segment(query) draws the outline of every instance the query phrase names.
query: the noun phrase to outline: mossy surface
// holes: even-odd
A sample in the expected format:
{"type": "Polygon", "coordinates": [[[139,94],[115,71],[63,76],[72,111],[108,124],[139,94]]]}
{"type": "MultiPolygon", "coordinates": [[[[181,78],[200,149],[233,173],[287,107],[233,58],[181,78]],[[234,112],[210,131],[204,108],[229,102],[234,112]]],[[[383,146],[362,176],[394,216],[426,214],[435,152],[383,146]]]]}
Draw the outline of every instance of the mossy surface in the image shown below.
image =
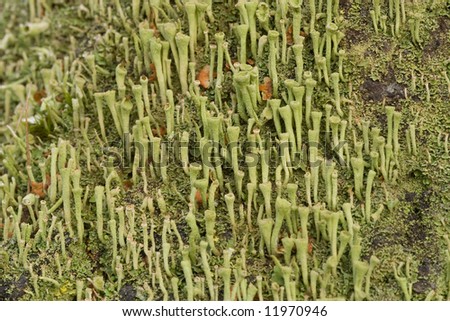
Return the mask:
{"type": "MultiPolygon", "coordinates": [[[[108,143],[102,142],[93,93],[117,89],[114,68],[126,58],[121,36],[129,37],[129,61],[127,72],[127,97],[133,100],[129,82],[137,84],[140,76],[133,63],[136,53],[131,35],[126,31],[114,5],[111,5],[112,20],[97,9],[90,8],[87,1],[46,1],[50,5],[40,13],[49,23],[48,29],[37,36],[26,35],[24,27],[29,20],[29,8],[20,2],[7,0],[0,5],[0,40],[0,45],[0,166],[2,197],[0,227],[0,300],[73,300],[77,299],[118,300],[174,299],[170,278],[178,277],[179,299],[187,299],[186,278],[180,263],[184,259],[177,235],[172,231],[166,235],[171,246],[168,265],[171,275],[163,268],[162,230],[166,217],[174,221],[184,246],[190,244],[191,229],[184,218],[189,211],[190,179],[182,169],[177,152],[169,153],[173,160],[167,168],[168,182],[151,173],[149,166],[137,170],[137,184],[133,183],[133,167],[124,163],[122,141],[107,107],[103,107],[108,143]],[[84,240],[78,240],[73,197],[71,203],[73,237],[65,226],[63,241],[56,225],[49,240],[34,240],[39,227],[33,226],[25,260],[20,254],[14,228],[4,229],[7,218],[13,220],[22,197],[30,193],[38,195],[52,208],[47,187],[33,188],[25,167],[30,164],[36,183],[51,179],[42,177],[39,164],[44,162],[49,175],[51,148],[66,139],[73,148],[81,175],[84,240]],[[108,162],[111,155],[115,161],[114,166],[119,178],[111,185],[120,191],[115,197],[115,207],[134,205],[136,231],[128,231],[139,246],[145,241],[141,226],[145,220],[154,231],[150,257],[140,248],[137,268],[133,267],[130,245],[119,247],[119,260],[123,266],[123,276],[111,266],[114,261],[108,211],[104,203],[104,243],[98,239],[94,186],[104,185],[111,166],[108,162]],[[86,138],[75,128],[73,98],[82,97],[84,116],[90,120],[86,138]],[[57,76],[46,93],[41,71],[64,63],[64,57],[72,66],[62,66],[69,79],[57,76]],[[85,56],[94,53],[97,67],[97,84],[95,90],[85,56]],[[7,93],[14,84],[26,85],[26,102],[16,95],[7,93]],[[161,289],[156,267],[159,263],[167,295],[161,289]],[[102,277],[105,282],[103,290],[94,286],[93,277],[102,277]],[[7,197],[7,184],[16,183],[14,198],[7,197]],[[85,81],[78,97],[74,75],[85,81]],[[165,214],[156,200],[162,196],[168,209],[165,214]],[[154,201],[154,209],[142,206],[144,199],[154,201]],[[6,99],[11,105],[10,115],[6,115],[6,99]],[[160,261],[155,260],[156,252],[161,253],[160,261]],[[65,245],[66,257],[62,252],[62,241],[65,245]],[[103,36],[109,32],[111,36],[106,41],[103,36]],[[47,108],[42,107],[47,98],[47,108]]],[[[448,152],[450,83],[450,25],[449,4],[444,1],[422,1],[416,7],[406,0],[406,15],[420,19],[419,42],[413,42],[408,24],[402,24],[399,35],[393,36],[390,30],[375,33],[371,18],[372,0],[340,0],[339,16],[332,18],[345,35],[338,46],[346,51],[343,67],[344,81],[339,82],[345,119],[349,122],[346,137],[351,155],[355,157],[353,135],[362,142],[361,124],[364,120],[381,130],[380,136],[387,137],[386,105],[402,113],[399,132],[398,177],[395,183],[386,180],[377,172],[372,191],[372,214],[383,204],[384,208],[378,220],[366,223],[362,209],[365,204],[353,195],[354,180],[352,168],[338,165],[338,208],[353,199],[353,221],[359,224],[362,250],[360,260],[368,262],[373,255],[381,260],[371,275],[369,300],[403,300],[404,296],[392,268],[404,262],[410,270],[407,280],[412,289],[412,300],[450,298],[449,252],[450,244],[446,239],[450,231],[450,156],[448,152]],[[408,152],[406,133],[411,123],[416,127],[417,155],[408,152]]],[[[260,253],[261,239],[257,219],[259,207],[264,203],[260,192],[251,211],[251,230],[247,220],[247,190],[248,176],[244,154],[239,155],[239,165],[244,172],[244,200],[238,200],[233,170],[223,166],[224,182],[236,196],[235,209],[237,227],[235,241],[224,198],[228,188],[216,192],[214,207],[216,214],[214,241],[221,255],[216,255],[208,248],[208,262],[218,287],[218,298],[223,299],[223,282],[217,271],[223,264],[222,250],[233,247],[231,284],[234,288],[238,273],[245,271],[245,281],[256,286],[258,275],[263,278],[263,296],[266,301],[274,299],[273,284],[285,285],[280,271],[267,251],[260,253]],[[242,248],[246,263],[242,265],[242,248]],[[245,216],[239,215],[241,205],[245,216]]],[[[198,143],[192,138],[203,130],[199,108],[194,99],[182,94],[176,69],[172,61],[172,88],[177,105],[183,105],[190,120],[176,122],[174,136],[162,135],[162,141],[173,145],[182,131],[190,131],[190,163],[201,162],[198,143]]],[[[231,26],[240,22],[238,10],[227,2],[213,2],[214,23],[206,18],[210,43],[214,43],[214,33],[224,31],[232,61],[237,61],[239,42],[231,26]]],[[[348,247],[326,286],[324,298],[355,299],[351,255],[348,247]]],[[[310,248],[307,266],[324,277],[330,252],[329,242],[316,234],[312,212],[308,224],[310,248]]],[[[309,29],[310,13],[305,0],[301,33],[305,37],[304,70],[313,72],[313,78],[318,79],[309,29]]],[[[224,78],[221,94],[223,115],[235,106],[236,92],[232,72],[224,59],[224,78]]],[[[205,288],[205,276],[200,255],[196,253],[191,259],[196,300],[213,300],[205,288]]],[[[313,111],[323,111],[322,129],[324,125],[324,104],[333,103],[334,91],[321,80],[316,87],[313,96],[313,111]]],[[[297,205],[307,206],[304,174],[311,169],[306,163],[293,169],[289,182],[298,184],[297,205]]],[[[153,71],[145,74],[156,88],[157,105],[152,107],[155,133],[167,125],[164,110],[159,101],[156,76],[153,71]]],[[[182,33],[189,34],[186,13],[174,5],[159,15],[160,22],[174,21],[180,24],[182,33]]],[[[283,80],[295,78],[295,62],[292,53],[287,64],[277,63],[280,98],[287,93],[283,80]]],[[[247,62],[258,66],[260,83],[268,75],[268,44],[259,60],[251,56],[248,37],[247,62]]],[[[203,38],[199,38],[196,54],[196,73],[210,63],[209,48],[205,48],[203,38]]],[[[197,202],[196,218],[201,240],[206,239],[204,212],[208,207],[207,202],[197,202]]],[[[276,136],[273,120],[267,120],[259,127],[262,139],[276,136]]],[[[296,285],[298,300],[312,299],[312,292],[301,283],[300,277],[296,285]]],[[[279,236],[279,252],[275,255],[285,266],[281,238],[291,236],[285,221],[279,236]]],[[[143,8],[138,18],[155,28],[155,12],[143,8]]],[[[133,32],[139,34],[138,28],[131,20],[131,1],[120,1],[133,32]]],[[[64,212],[61,206],[48,216],[47,231],[53,219],[64,224],[64,212]]],[[[272,184],[272,210],[275,214],[275,169],[279,162],[276,158],[270,172],[272,184]]],[[[200,88],[200,95],[215,101],[215,87],[200,88]]],[[[20,223],[32,225],[31,213],[23,205],[20,223]]],[[[319,202],[326,201],[325,181],[319,181],[319,202]]],[[[325,30],[324,16],[316,20],[316,30],[323,34],[325,30]]],[[[276,29],[276,5],[273,1],[270,27],[276,29]]],[[[241,140],[246,141],[247,123],[240,119],[241,140]]],[[[130,119],[130,128],[139,117],[135,106],[130,119]]],[[[333,57],[331,71],[338,71],[338,58],[333,57]]],[[[327,142],[319,147],[322,156],[327,155],[327,142]]],[[[370,157],[365,154],[366,174],[370,168],[370,157]]],[[[303,141],[307,149],[308,135],[304,126],[303,141]]],[[[346,224],[339,223],[339,232],[346,229],[346,224]]],[[[289,198],[283,188],[279,196],[289,198]]],[[[260,35],[267,33],[257,24],[260,35]]],[[[261,113],[267,102],[259,103],[261,113]]],[[[388,14],[388,8],[382,7],[383,14],[388,14]]],[[[35,212],[42,209],[37,201],[35,212]]],[[[288,26],[293,17],[288,13],[288,26]]]]}

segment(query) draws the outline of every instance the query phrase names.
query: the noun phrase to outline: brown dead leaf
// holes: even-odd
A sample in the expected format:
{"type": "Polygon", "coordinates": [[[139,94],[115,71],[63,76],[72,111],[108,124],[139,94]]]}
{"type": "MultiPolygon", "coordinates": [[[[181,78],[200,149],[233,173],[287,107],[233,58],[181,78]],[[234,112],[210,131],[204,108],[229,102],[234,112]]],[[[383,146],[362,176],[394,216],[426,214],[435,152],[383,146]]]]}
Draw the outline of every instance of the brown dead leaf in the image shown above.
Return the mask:
{"type": "Polygon", "coordinates": [[[123,185],[126,191],[130,190],[133,186],[133,184],[132,180],[124,180],[123,183],[123,185]]]}
{"type": "Polygon", "coordinates": [[[153,128],[152,129],[152,134],[155,136],[162,137],[166,135],[167,131],[166,127],[164,126],[159,126],[161,127],[153,128]]]}
{"type": "Polygon", "coordinates": [[[152,29],[154,32],[154,36],[158,38],[160,33],[159,34],[159,30],[157,28],[156,24],[153,22],[152,21],[149,25],[150,29],[152,29]]]}
{"type": "MultiPolygon", "coordinates": [[[[200,191],[201,190],[197,190],[195,196],[195,200],[197,204],[198,209],[199,208],[203,206],[203,201],[200,191]]],[[[206,198],[208,198],[208,195],[206,195],[206,198]]]]}
{"type": "Polygon", "coordinates": [[[287,28],[286,32],[286,36],[287,44],[289,45],[293,45],[294,41],[293,32],[293,26],[291,25],[287,28]]]}
{"type": "Polygon", "coordinates": [[[313,243],[314,239],[312,237],[308,237],[308,253],[311,254],[312,254],[313,250],[313,243]]]}
{"type": "Polygon", "coordinates": [[[262,98],[263,100],[267,100],[271,99],[272,95],[272,83],[271,78],[267,77],[264,77],[263,83],[259,85],[259,90],[262,94],[262,98]]]}
{"type": "Polygon", "coordinates": [[[209,65],[205,65],[198,73],[196,79],[199,81],[201,86],[206,89],[207,87],[208,89],[210,85],[209,78],[210,67],[209,65]]]}
{"type": "Polygon", "coordinates": [[[156,72],[156,68],[154,64],[152,62],[149,67],[150,67],[150,74],[148,78],[149,82],[153,82],[157,79],[156,72]]]}
{"type": "Polygon", "coordinates": [[[34,93],[33,98],[36,103],[41,104],[43,99],[46,97],[46,93],[44,89],[40,90],[39,90],[34,93]]]}
{"type": "Polygon", "coordinates": [[[47,173],[46,176],[46,183],[44,187],[45,190],[48,190],[49,186],[50,186],[51,178],[50,174],[47,173]]]}
{"type": "Polygon", "coordinates": [[[46,192],[44,186],[42,182],[31,182],[31,193],[32,193],[42,198],[46,195],[46,192]]]}
{"type": "Polygon", "coordinates": [[[198,190],[197,190],[195,195],[195,199],[198,207],[201,207],[203,203],[203,202],[200,191],[198,190]]]}

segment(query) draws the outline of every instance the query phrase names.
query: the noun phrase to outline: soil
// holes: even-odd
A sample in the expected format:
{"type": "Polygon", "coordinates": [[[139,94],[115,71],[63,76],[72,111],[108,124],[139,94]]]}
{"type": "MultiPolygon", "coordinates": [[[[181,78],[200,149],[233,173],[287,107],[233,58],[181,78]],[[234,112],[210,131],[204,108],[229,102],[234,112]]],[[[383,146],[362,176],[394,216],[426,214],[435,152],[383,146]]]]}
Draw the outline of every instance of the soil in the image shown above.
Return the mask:
{"type": "Polygon", "coordinates": [[[391,104],[405,98],[405,91],[406,86],[398,83],[396,79],[392,68],[389,68],[387,75],[380,80],[375,81],[369,78],[365,80],[360,89],[363,94],[362,98],[366,101],[377,102],[381,102],[385,100],[387,103],[391,104]]]}
{"type": "Polygon", "coordinates": [[[13,301],[20,300],[25,293],[25,289],[29,286],[29,276],[25,272],[16,280],[6,281],[8,280],[0,280],[0,301],[13,301]]]}

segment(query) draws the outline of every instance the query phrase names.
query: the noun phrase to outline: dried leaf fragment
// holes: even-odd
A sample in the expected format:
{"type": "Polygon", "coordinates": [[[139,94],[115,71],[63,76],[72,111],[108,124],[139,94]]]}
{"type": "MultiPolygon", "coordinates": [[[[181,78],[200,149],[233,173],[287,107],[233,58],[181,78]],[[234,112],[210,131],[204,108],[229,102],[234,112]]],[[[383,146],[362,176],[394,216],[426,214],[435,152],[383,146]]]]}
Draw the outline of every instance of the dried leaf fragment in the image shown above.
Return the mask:
{"type": "Polygon", "coordinates": [[[40,197],[41,198],[43,198],[46,194],[43,183],[41,182],[33,182],[32,180],[31,185],[31,193],[32,193],[40,197]]]}
{"type": "Polygon", "coordinates": [[[201,86],[206,89],[209,88],[210,84],[209,79],[210,66],[209,65],[205,65],[198,73],[196,78],[200,83],[201,86]]]}
{"type": "Polygon", "coordinates": [[[263,100],[267,100],[271,99],[272,95],[272,83],[271,78],[267,77],[264,77],[263,83],[259,85],[259,90],[262,94],[262,98],[263,100]]]}

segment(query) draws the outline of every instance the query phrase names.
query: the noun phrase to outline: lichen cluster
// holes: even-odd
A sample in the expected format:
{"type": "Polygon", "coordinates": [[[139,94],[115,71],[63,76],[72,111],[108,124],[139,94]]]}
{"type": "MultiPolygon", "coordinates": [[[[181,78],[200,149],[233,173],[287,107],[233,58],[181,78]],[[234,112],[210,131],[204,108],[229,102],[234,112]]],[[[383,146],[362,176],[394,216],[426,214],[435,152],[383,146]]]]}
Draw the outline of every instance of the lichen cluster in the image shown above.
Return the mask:
{"type": "Polygon", "coordinates": [[[67,1],[44,0],[8,1],[0,5],[0,201],[0,300],[117,300],[441,300],[450,299],[450,164],[449,160],[450,36],[449,2],[444,0],[417,1],[401,0],[245,0],[220,2],[209,0],[79,0],[67,1]]]}

